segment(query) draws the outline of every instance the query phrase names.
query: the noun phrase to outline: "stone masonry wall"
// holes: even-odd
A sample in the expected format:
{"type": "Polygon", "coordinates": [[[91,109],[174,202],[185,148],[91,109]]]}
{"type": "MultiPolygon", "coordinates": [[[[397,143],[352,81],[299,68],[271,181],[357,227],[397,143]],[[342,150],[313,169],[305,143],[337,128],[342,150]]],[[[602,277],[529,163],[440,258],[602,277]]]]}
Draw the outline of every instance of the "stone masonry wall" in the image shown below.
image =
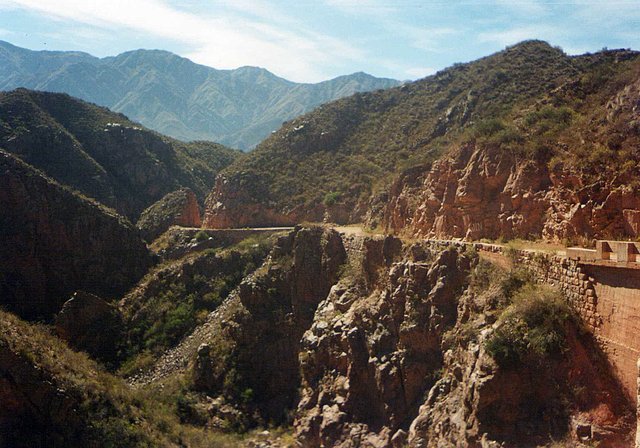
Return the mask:
{"type": "MultiPolygon", "coordinates": [[[[607,357],[629,400],[636,402],[638,395],[638,376],[637,363],[640,356],[640,270],[623,267],[608,267],[585,263],[550,254],[527,251],[515,251],[511,256],[515,256],[519,262],[529,266],[539,281],[558,287],[574,310],[578,313],[586,327],[594,336],[599,346],[607,357]]],[[[505,247],[495,245],[477,244],[476,249],[507,258],[505,247]]]]}

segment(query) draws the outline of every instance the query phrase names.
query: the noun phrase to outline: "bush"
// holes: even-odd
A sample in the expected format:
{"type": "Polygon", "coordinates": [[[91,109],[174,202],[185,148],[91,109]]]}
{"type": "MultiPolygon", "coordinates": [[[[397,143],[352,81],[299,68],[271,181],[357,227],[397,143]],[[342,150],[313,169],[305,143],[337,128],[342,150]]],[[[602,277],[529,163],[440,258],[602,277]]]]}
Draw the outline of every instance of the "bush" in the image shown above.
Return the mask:
{"type": "Polygon", "coordinates": [[[201,230],[197,232],[195,236],[195,240],[198,242],[202,242],[208,240],[209,238],[209,236],[207,232],[203,230],[201,230]]]}
{"type": "Polygon", "coordinates": [[[483,291],[488,288],[499,273],[499,269],[493,264],[485,260],[480,259],[472,271],[470,286],[474,291],[483,291]]]}
{"type": "Polygon", "coordinates": [[[523,269],[514,269],[508,273],[508,275],[502,279],[500,286],[503,294],[508,301],[511,302],[515,294],[526,285],[532,283],[532,276],[529,270],[523,269]]]}
{"type": "Polygon", "coordinates": [[[499,318],[499,325],[491,336],[485,343],[486,350],[496,361],[500,366],[511,367],[525,363],[536,364],[551,356],[558,356],[566,349],[566,324],[572,320],[572,313],[557,291],[550,288],[528,284],[520,289],[514,297],[513,304],[506,309],[499,318]]]}
{"type": "Polygon", "coordinates": [[[330,192],[326,193],[326,194],[323,201],[324,205],[329,207],[330,206],[334,205],[339,201],[341,197],[341,193],[334,191],[335,192],[330,192]]]}

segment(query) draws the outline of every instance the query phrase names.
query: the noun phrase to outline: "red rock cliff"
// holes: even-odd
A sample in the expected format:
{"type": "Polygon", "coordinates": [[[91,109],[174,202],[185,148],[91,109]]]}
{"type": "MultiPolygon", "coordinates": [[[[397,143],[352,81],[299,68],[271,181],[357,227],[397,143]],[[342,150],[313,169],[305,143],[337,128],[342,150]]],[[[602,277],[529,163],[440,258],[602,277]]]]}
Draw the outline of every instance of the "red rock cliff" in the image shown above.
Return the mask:
{"type": "Polygon", "coordinates": [[[438,160],[431,167],[410,169],[392,185],[389,199],[384,214],[383,223],[386,230],[398,233],[404,232],[427,237],[456,237],[472,239],[505,237],[510,238],[544,237],[550,239],[560,239],[581,236],[602,238],[621,235],[638,236],[635,221],[640,211],[640,198],[631,187],[604,181],[594,185],[585,185],[581,177],[562,171],[551,173],[545,164],[529,160],[520,160],[515,156],[496,147],[467,144],[447,158],[438,160]]]}

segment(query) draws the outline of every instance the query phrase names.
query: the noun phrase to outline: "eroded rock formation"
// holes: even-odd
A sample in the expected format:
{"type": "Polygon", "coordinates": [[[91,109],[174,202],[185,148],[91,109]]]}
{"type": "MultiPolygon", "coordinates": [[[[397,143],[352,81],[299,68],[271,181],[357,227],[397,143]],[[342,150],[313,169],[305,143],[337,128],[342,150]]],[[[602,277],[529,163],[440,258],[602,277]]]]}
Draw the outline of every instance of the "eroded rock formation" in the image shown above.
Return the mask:
{"type": "Polygon", "coordinates": [[[604,446],[621,446],[629,441],[629,402],[594,341],[570,321],[565,324],[566,351],[510,365],[500,365],[487,350],[487,341],[496,330],[505,300],[500,286],[482,287],[470,283],[478,264],[477,256],[467,248],[433,243],[404,244],[394,237],[368,237],[342,234],[318,228],[299,229],[280,239],[266,263],[242,283],[238,291],[207,324],[210,337],[192,350],[192,372],[197,388],[215,397],[208,411],[213,425],[224,427],[224,415],[244,425],[293,419],[297,443],[307,447],[354,447],[516,446],[533,446],[553,439],[598,441],[604,446]]]}
{"type": "MultiPolygon", "coordinates": [[[[348,280],[335,286],[319,307],[313,325],[303,338],[301,356],[303,391],[296,422],[299,440],[308,446],[389,446],[392,436],[402,429],[415,413],[425,394],[433,384],[438,369],[442,367],[441,337],[456,321],[457,297],[464,287],[469,268],[469,260],[459,256],[455,250],[448,250],[436,255],[415,250],[419,257],[399,262],[384,271],[372,290],[348,280]]],[[[402,438],[401,432],[395,439],[402,438]]]]}
{"type": "Polygon", "coordinates": [[[287,236],[279,239],[266,263],[255,274],[242,281],[236,296],[232,298],[233,305],[226,308],[225,313],[221,313],[218,321],[219,329],[213,333],[215,341],[211,342],[212,352],[208,360],[209,366],[196,369],[195,382],[199,389],[236,398],[244,392],[249,394],[264,420],[285,421],[287,411],[295,407],[300,381],[298,370],[298,356],[301,336],[311,324],[317,306],[338,278],[340,266],[344,263],[346,256],[342,240],[336,231],[317,228],[296,230],[287,236]]]}
{"type": "Polygon", "coordinates": [[[146,241],[151,242],[167,230],[173,225],[188,227],[201,227],[201,221],[200,209],[195,194],[189,188],[184,188],[168,194],[160,200],[142,212],[136,226],[140,230],[143,237],[146,241]]]}
{"type": "Polygon", "coordinates": [[[564,171],[550,172],[547,164],[529,160],[519,160],[517,156],[498,147],[467,144],[449,157],[436,161],[432,166],[410,169],[392,185],[382,224],[389,231],[400,233],[404,232],[424,237],[452,237],[472,239],[505,237],[509,239],[539,237],[558,240],[577,237],[600,238],[624,235],[636,236],[637,216],[640,209],[640,198],[633,189],[623,184],[600,183],[584,186],[584,179],[564,171]]]}
{"type": "Polygon", "coordinates": [[[71,347],[88,353],[94,358],[113,363],[118,357],[118,351],[123,344],[124,328],[123,319],[117,307],[94,295],[79,290],[63,305],[55,320],[55,329],[58,336],[68,342],[71,347]]]}

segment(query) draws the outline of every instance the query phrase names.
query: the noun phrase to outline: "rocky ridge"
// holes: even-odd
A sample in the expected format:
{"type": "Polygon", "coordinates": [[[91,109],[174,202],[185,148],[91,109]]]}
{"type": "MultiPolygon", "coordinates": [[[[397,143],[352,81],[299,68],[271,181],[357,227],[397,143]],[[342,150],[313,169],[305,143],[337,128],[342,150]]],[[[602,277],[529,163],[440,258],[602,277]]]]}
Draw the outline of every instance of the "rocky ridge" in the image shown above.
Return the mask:
{"type": "Polygon", "coordinates": [[[248,276],[218,309],[176,348],[166,353],[150,371],[131,380],[138,387],[179,373],[191,375],[195,389],[206,396],[208,425],[218,428],[246,428],[257,424],[293,422],[297,443],[307,446],[371,447],[404,446],[517,446],[545,444],[552,438],[569,441],[588,436],[575,433],[575,428],[589,428],[589,440],[599,440],[605,447],[627,442],[631,430],[628,426],[629,405],[594,343],[570,320],[560,330],[568,349],[557,354],[531,355],[514,364],[504,365],[489,348],[489,342],[506,321],[504,285],[516,278],[480,262],[475,252],[462,246],[424,242],[404,243],[397,238],[340,234],[330,229],[300,227],[279,239],[264,265],[248,276]]]}
{"type": "Polygon", "coordinates": [[[201,221],[200,209],[195,194],[189,188],[184,188],[168,194],[142,212],[136,226],[141,232],[142,237],[147,241],[151,242],[174,225],[184,227],[201,227],[201,221]]]}
{"type": "Polygon", "coordinates": [[[549,240],[560,240],[582,237],[599,239],[624,236],[636,237],[638,233],[636,222],[640,203],[634,189],[627,184],[608,184],[584,185],[584,181],[565,172],[550,172],[546,164],[520,160],[511,154],[505,154],[501,149],[466,145],[449,158],[436,161],[430,168],[416,168],[405,173],[392,185],[382,221],[385,230],[396,233],[407,232],[421,237],[478,239],[485,238],[543,238],[549,240]]]}
{"type": "Polygon", "coordinates": [[[241,153],[214,143],[204,142],[183,143],[153,132],[119,114],[65,95],[19,89],[14,91],[0,93],[0,146],[64,185],[68,186],[112,208],[135,222],[142,211],[168,194],[183,187],[190,188],[202,201],[211,188],[218,172],[241,153]]]}
{"type": "Polygon", "coordinates": [[[371,227],[420,236],[483,238],[542,237],[550,239],[603,238],[637,235],[640,211],[637,195],[638,101],[638,54],[624,49],[571,58],[542,42],[524,42],[484,59],[446,69],[434,76],[387,91],[356,95],[324,106],[285,125],[247,157],[237,161],[222,172],[206,202],[204,226],[211,227],[294,224],[302,221],[348,223],[365,222],[371,227]]]}
{"type": "Polygon", "coordinates": [[[32,51],[0,41],[0,90],[11,90],[19,87],[56,92],[63,92],[125,114],[155,130],[182,140],[209,140],[245,150],[251,149],[285,121],[309,111],[323,103],[358,92],[387,88],[398,85],[399,81],[376,77],[360,72],[313,84],[291,82],[258,67],[242,67],[232,70],[219,70],[199,64],[166,51],[154,50],[133,50],[113,57],[97,58],[82,52],[46,51],[32,51]]]}

